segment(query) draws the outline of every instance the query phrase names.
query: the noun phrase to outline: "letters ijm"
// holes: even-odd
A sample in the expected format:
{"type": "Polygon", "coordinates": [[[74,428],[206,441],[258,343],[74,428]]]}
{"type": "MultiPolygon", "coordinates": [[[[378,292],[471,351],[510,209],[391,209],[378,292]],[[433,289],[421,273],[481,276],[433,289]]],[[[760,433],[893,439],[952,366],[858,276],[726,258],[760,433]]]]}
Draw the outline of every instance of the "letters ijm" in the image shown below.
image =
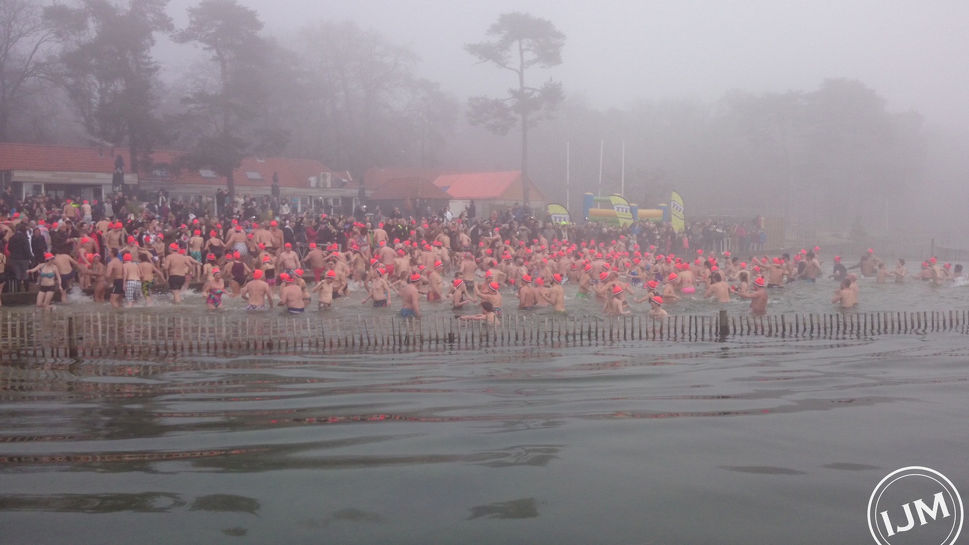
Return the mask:
{"type": "Polygon", "coordinates": [[[881,511],[880,513],[887,535],[890,537],[898,533],[902,533],[911,530],[914,526],[914,521],[911,506],[914,503],[915,509],[919,520],[920,526],[927,524],[926,514],[934,521],[937,517],[937,513],[941,511],[943,519],[949,517],[950,513],[947,505],[944,500],[943,492],[937,492],[933,498],[933,504],[930,509],[921,498],[913,502],[907,503],[902,506],[907,521],[904,526],[895,526],[894,530],[887,511],[881,511]]]}

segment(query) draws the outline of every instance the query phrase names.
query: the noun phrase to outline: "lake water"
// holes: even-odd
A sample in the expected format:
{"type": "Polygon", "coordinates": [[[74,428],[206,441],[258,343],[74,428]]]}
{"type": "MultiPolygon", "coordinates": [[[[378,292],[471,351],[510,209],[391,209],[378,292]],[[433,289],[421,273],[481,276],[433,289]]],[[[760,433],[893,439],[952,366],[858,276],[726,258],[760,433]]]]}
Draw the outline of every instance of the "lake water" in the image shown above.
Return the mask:
{"type": "MultiPolygon", "coordinates": [[[[961,334],[842,340],[739,339],[722,343],[638,343],[563,350],[507,349],[480,351],[128,361],[25,362],[0,365],[0,544],[396,543],[662,544],[871,543],[865,516],[869,494],[882,477],[901,466],[925,465],[945,473],[965,495],[969,490],[969,341],[961,334]]],[[[961,302],[936,303],[928,286],[913,285],[899,291],[922,308],[965,308],[961,302]]],[[[880,308],[908,309],[882,297],[880,308]]],[[[829,287],[812,286],[817,297],[829,297],[829,287]]]]}

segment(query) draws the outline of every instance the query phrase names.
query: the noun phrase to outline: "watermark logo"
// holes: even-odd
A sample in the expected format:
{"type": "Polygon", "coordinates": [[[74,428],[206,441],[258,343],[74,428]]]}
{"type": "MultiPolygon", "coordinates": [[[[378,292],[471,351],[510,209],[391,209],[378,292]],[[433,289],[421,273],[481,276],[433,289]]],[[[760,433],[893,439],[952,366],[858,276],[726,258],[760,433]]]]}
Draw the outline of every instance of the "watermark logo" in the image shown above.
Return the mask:
{"type": "Polygon", "coordinates": [[[962,499],[952,482],[942,474],[930,468],[918,466],[909,466],[894,471],[881,480],[871,494],[868,505],[868,524],[872,536],[878,545],[951,545],[956,542],[962,529],[964,511],[962,499]]]}

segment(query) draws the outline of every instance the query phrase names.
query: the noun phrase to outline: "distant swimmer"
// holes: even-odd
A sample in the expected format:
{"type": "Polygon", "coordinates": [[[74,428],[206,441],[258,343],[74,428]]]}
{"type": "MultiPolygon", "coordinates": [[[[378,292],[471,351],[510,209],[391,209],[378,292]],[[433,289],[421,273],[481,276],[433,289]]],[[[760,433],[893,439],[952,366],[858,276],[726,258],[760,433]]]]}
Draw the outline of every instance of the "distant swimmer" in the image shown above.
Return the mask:
{"type": "Polygon", "coordinates": [[[272,288],[263,280],[264,272],[258,269],[252,272],[252,279],[242,288],[241,293],[242,298],[247,301],[246,311],[263,311],[267,310],[273,306],[273,301],[272,288]]]}
{"type": "Polygon", "coordinates": [[[850,309],[856,307],[858,303],[857,291],[855,287],[853,287],[853,281],[850,277],[843,280],[839,288],[832,299],[832,303],[840,304],[839,305],[841,309],[850,309]]]}
{"type": "Polygon", "coordinates": [[[767,309],[768,295],[766,289],[766,280],[762,277],[758,277],[753,283],[753,291],[747,294],[738,294],[741,298],[751,299],[750,308],[751,313],[757,316],[762,316],[766,314],[767,309]]]}
{"type": "Polygon", "coordinates": [[[651,307],[648,315],[655,320],[661,320],[667,318],[669,315],[667,311],[662,308],[663,302],[663,298],[657,295],[650,298],[649,300],[651,307]]]}
{"type": "Polygon", "coordinates": [[[487,301],[481,301],[482,312],[478,314],[466,315],[462,315],[458,317],[459,320],[482,321],[488,324],[496,325],[500,323],[500,319],[497,315],[492,304],[487,301]]]}
{"type": "Polygon", "coordinates": [[[730,302],[730,287],[723,279],[719,271],[712,273],[710,279],[711,281],[705,292],[704,297],[706,298],[713,297],[717,302],[722,303],[730,302]]]}

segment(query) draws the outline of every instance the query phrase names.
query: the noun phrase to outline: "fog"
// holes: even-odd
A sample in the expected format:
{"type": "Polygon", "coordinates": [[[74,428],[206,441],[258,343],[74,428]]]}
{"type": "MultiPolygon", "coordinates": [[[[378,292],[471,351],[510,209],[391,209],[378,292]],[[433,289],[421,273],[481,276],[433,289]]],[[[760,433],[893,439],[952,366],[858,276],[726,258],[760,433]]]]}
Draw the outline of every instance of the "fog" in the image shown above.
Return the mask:
{"type": "MultiPolygon", "coordinates": [[[[297,88],[298,71],[259,74],[273,90],[275,113],[288,137],[281,153],[322,159],[332,168],[362,174],[368,167],[419,166],[464,170],[519,168],[519,132],[498,136],[466,121],[469,96],[499,97],[515,84],[510,73],[475,59],[464,46],[487,39],[486,31],[502,14],[515,11],[546,19],[565,35],[561,65],[528,71],[529,84],[560,81],[565,96],[553,119],[537,123],[530,136],[529,174],[547,194],[561,195],[565,179],[565,147],[570,146],[572,194],[599,190],[599,145],[603,144],[602,192],[618,191],[622,183],[630,199],[650,204],[663,200],[670,188],[682,192],[692,212],[707,215],[785,215],[794,228],[813,235],[819,230],[909,233],[955,239],[969,226],[961,207],[969,193],[964,187],[969,171],[969,104],[969,67],[960,54],[969,50],[969,4],[957,1],[925,3],[883,1],[603,2],[535,0],[457,1],[423,0],[341,2],[326,0],[238,0],[256,11],[277,57],[294,56],[296,65],[322,67],[297,88]],[[367,104],[321,98],[334,80],[326,71],[354,55],[372,55],[376,43],[396,70],[386,78],[355,81],[367,104]],[[358,107],[388,131],[351,123],[333,111],[358,107]],[[366,80],[387,86],[373,92],[360,82],[366,80]],[[317,126],[338,127],[325,134],[317,126]],[[349,44],[371,44],[354,50],[349,44]]],[[[178,115],[181,101],[213,68],[198,45],[174,43],[165,33],[156,33],[155,53],[165,91],[158,106],[169,115],[178,115]]],[[[193,0],[171,0],[166,8],[176,28],[185,28],[193,0]]],[[[184,135],[175,135],[167,145],[193,145],[184,135]]]]}

